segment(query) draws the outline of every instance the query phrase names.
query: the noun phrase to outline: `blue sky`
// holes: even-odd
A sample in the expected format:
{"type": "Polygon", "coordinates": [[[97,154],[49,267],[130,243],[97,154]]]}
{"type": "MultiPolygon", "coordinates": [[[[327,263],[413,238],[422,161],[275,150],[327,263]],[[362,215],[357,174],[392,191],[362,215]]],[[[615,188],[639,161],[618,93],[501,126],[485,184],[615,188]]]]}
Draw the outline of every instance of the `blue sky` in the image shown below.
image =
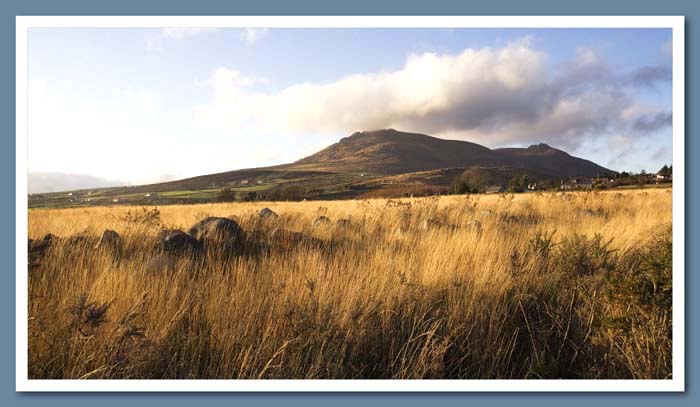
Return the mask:
{"type": "Polygon", "coordinates": [[[616,170],[654,171],[671,160],[671,29],[184,29],[81,29],[31,29],[29,37],[29,173],[81,174],[136,184],[293,161],[322,148],[355,131],[388,127],[480,143],[491,148],[546,143],[616,170]]]}

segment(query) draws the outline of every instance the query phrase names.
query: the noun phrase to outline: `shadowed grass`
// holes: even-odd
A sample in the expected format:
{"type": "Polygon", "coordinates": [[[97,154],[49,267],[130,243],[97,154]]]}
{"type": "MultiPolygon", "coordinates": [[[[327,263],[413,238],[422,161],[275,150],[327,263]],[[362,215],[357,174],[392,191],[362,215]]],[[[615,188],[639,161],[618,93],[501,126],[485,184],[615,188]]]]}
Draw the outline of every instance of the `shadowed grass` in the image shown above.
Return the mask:
{"type": "Polygon", "coordinates": [[[31,378],[396,378],[671,378],[671,196],[663,191],[625,192],[443,197],[412,199],[285,203],[242,203],[163,207],[156,211],[130,207],[50,210],[30,210],[29,237],[37,239],[48,233],[64,237],[82,234],[95,240],[105,228],[119,231],[123,242],[120,252],[73,246],[65,239],[51,246],[29,274],[29,373],[31,378]],[[155,236],[162,227],[186,229],[205,216],[234,216],[249,238],[240,255],[227,257],[211,250],[197,258],[177,257],[161,264],[153,261],[155,236]],[[280,214],[279,219],[261,220],[255,213],[265,206],[280,214]],[[319,215],[330,217],[331,223],[315,227],[312,222],[319,215]]]}

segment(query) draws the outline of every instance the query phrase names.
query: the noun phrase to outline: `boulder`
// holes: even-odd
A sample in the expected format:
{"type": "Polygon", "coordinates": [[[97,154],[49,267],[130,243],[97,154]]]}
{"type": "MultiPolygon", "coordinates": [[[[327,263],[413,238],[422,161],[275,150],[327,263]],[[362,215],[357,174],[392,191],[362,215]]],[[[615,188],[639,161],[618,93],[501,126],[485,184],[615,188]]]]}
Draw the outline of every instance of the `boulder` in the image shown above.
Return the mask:
{"type": "Polygon", "coordinates": [[[180,230],[164,230],[159,233],[160,238],[156,245],[157,250],[165,253],[181,255],[190,254],[195,254],[201,251],[202,247],[202,243],[200,241],[180,230]]]}
{"type": "Polygon", "coordinates": [[[180,232],[185,233],[181,230],[179,229],[161,229],[156,236],[156,240],[159,242],[166,238],[169,235],[178,232],[180,232]]]}
{"type": "Polygon", "coordinates": [[[268,208],[263,208],[258,212],[258,216],[263,219],[275,219],[279,217],[279,215],[270,209],[268,208]]]}
{"type": "Polygon", "coordinates": [[[42,238],[37,240],[31,239],[28,240],[28,253],[29,261],[30,265],[37,265],[42,257],[45,255],[47,250],[56,242],[58,238],[54,235],[49,233],[42,238]]]}
{"type": "Polygon", "coordinates": [[[288,250],[300,247],[312,248],[313,249],[321,248],[324,244],[322,240],[309,236],[299,232],[290,231],[285,229],[277,228],[269,233],[268,237],[268,241],[271,247],[278,249],[284,249],[288,250]]]}
{"type": "Polygon", "coordinates": [[[171,273],[175,271],[176,267],[176,259],[174,255],[165,253],[166,254],[159,254],[153,257],[147,261],[144,265],[144,269],[146,273],[155,273],[166,272],[171,273]]]}
{"type": "Polygon", "coordinates": [[[241,243],[244,239],[244,233],[237,222],[227,218],[217,217],[209,217],[192,226],[187,233],[204,245],[211,244],[232,244],[241,243]]]}
{"type": "Polygon", "coordinates": [[[120,246],[121,242],[121,238],[119,234],[113,230],[106,229],[103,233],[95,247],[97,249],[116,249],[120,246]]]}
{"type": "Polygon", "coordinates": [[[94,247],[95,239],[88,236],[82,235],[77,235],[75,236],[71,236],[67,238],[63,239],[64,247],[68,249],[83,249],[90,248],[94,247]]]}

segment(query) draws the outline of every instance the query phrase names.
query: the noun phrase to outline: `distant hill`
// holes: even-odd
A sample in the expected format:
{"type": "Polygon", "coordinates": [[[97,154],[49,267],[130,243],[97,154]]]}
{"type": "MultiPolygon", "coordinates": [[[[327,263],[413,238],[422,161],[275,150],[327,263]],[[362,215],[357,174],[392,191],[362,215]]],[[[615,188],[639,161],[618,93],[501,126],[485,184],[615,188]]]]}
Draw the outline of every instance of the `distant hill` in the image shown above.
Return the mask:
{"type": "Polygon", "coordinates": [[[465,141],[441,139],[422,134],[401,132],[393,129],[359,132],[347,137],[315,154],[295,162],[292,166],[302,166],[332,170],[377,172],[387,174],[397,174],[446,168],[479,166],[490,167],[510,167],[531,170],[554,177],[587,176],[591,177],[605,172],[616,173],[613,171],[587,160],[572,156],[567,153],[544,144],[533,145],[527,148],[503,148],[493,150],[478,144],[465,141]]]}
{"type": "Polygon", "coordinates": [[[486,147],[471,142],[440,139],[422,134],[401,132],[391,129],[355,133],[326,148],[315,154],[295,162],[294,166],[310,166],[332,170],[377,172],[387,174],[396,174],[445,168],[478,165],[492,166],[506,164],[499,155],[486,147]]]}
{"type": "Polygon", "coordinates": [[[492,150],[504,159],[508,166],[525,169],[529,169],[533,170],[556,177],[562,177],[585,176],[592,177],[601,176],[606,173],[611,174],[616,174],[617,172],[601,166],[591,161],[572,156],[565,152],[551,147],[546,144],[541,143],[537,145],[532,145],[527,148],[503,148],[492,150]]]}
{"type": "MultiPolygon", "coordinates": [[[[491,149],[472,142],[442,139],[423,134],[402,132],[392,129],[357,132],[316,153],[289,164],[267,167],[238,170],[149,185],[115,188],[100,191],[98,196],[106,201],[121,196],[120,202],[141,203],[137,198],[149,193],[158,193],[163,201],[167,195],[173,201],[185,203],[210,199],[222,188],[229,188],[236,192],[270,193],[291,186],[302,187],[310,198],[329,199],[353,197],[369,190],[397,184],[448,186],[456,175],[473,166],[487,168],[501,180],[526,174],[533,179],[561,179],[577,176],[593,177],[607,173],[617,173],[593,162],[579,158],[544,144],[533,145],[527,148],[509,148],[491,149]],[[192,200],[187,200],[188,193],[192,200]]],[[[150,198],[149,202],[160,203],[150,198]]]]}
{"type": "Polygon", "coordinates": [[[46,193],[76,190],[87,188],[102,188],[119,186],[128,184],[126,182],[111,180],[93,176],[80,174],[73,174],[54,172],[30,172],[28,175],[28,191],[30,194],[37,193],[46,193]]]}

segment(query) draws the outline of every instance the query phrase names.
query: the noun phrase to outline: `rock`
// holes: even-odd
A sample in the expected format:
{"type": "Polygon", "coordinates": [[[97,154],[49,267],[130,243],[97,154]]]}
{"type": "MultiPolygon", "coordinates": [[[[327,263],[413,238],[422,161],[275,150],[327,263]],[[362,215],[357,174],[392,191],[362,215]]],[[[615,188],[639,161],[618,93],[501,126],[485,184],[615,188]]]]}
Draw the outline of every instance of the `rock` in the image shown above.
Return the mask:
{"type": "Polygon", "coordinates": [[[200,252],[202,248],[202,244],[200,241],[180,230],[164,230],[159,233],[160,238],[156,245],[157,250],[165,253],[181,255],[190,254],[195,254],[200,252]]]}
{"type": "Polygon", "coordinates": [[[106,229],[103,233],[95,247],[97,249],[115,249],[119,247],[121,243],[121,238],[119,234],[113,230],[106,229]]]}
{"type": "Polygon", "coordinates": [[[38,265],[40,260],[46,253],[52,245],[54,243],[57,241],[57,237],[52,234],[47,234],[41,239],[36,240],[32,239],[28,239],[28,255],[30,266],[34,266],[38,265]]]}
{"type": "Polygon", "coordinates": [[[279,215],[270,209],[268,208],[263,208],[258,212],[258,216],[261,218],[266,219],[275,219],[279,217],[279,215]]]}
{"type": "Polygon", "coordinates": [[[299,232],[290,231],[285,229],[278,228],[270,232],[268,239],[273,248],[288,250],[300,247],[304,247],[316,249],[323,247],[324,243],[322,240],[309,236],[299,232]]]}
{"type": "Polygon", "coordinates": [[[185,233],[182,230],[178,229],[161,229],[156,236],[156,240],[159,242],[166,238],[168,235],[179,232],[185,233]]]}
{"type": "Polygon", "coordinates": [[[331,223],[331,221],[328,217],[321,215],[323,216],[318,216],[312,223],[314,227],[318,227],[325,226],[331,223]]]}
{"type": "Polygon", "coordinates": [[[352,224],[352,222],[348,219],[340,219],[336,221],[336,224],[340,226],[351,226],[352,224]]]}
{"type": "Polygon", "coordinates": [[[50,244],[58,239],[58,237],[50,233],[47,233],[40,241],[46,244],[50,244]]]}
{"type": "Polygon", "coordinates": [[[81,235],[71,236],[65,239],[64,240],[64,247],[69,248],[82,249],[94,246],[94,239],[87,236],[81,235]]]}
{"type": "Polygon", "coordinates": [[[205,245],[214,243],[223,244],[232,244],[241,243],[244,239],[244,233],[239,224],[232,220],[227,218],[215,217],[209,217],[192,226],[188,232],[188,234],[196,239],[201,243],[205,245]]]}
{"type": "Polygon", "coordinates": [[[176,258],[171,254],[158,254],[147,261],[144,265],[144,271],[147,273],[154,273],[167,272],[171,273],[175,271],[176,267],[176,258]]]}

